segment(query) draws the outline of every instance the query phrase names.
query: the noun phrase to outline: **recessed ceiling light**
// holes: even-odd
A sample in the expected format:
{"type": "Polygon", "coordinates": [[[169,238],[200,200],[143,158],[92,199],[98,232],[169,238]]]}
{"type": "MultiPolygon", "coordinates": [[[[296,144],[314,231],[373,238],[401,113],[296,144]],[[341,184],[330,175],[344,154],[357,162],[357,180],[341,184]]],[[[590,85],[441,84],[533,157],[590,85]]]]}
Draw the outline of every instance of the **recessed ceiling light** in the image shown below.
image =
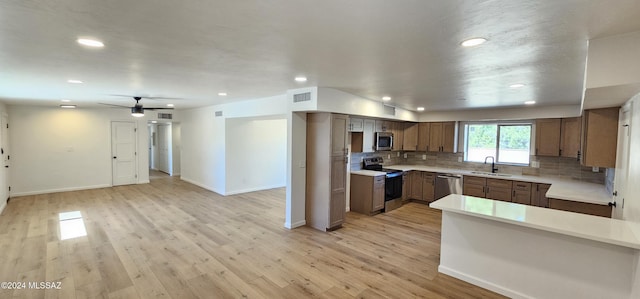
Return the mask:
{"type": "Polygon", "coordinates": [[[479,37],[478,38],[474,38],[468,39],[462,42],[461,45],[464,47],[472,47],[480,45],[486,42],[487,40],[487,39],[479,37]]]}
{"type": "Polygon", "coordinates": [[[174,107],[174,104],[167,104],[167,107],[174,107]]]}
{"type": "Polygon", "coordinates": [[[80,44],[85,46],[97,48],[101,48],[104,47],[104,43],[98,40],[82,38],[78,38],[77,41],[80,44]]]}
{"type": "Polygon", "coordinates": [[[225,92],[220,92],[219,91],[218,96],[227,96],[227,93],[225,92]]]}
{"type": "Polygon", "coordinates": [[[298,76],[297,78],[296,76],[294,80],[297,82],[306,82],[307,80],[307,78],[303,76],[298,76]]]}
{"type": "Polygon", "coordinates": [[[76,84],[82,84],[83,82],[84,81],[74,79],[70,79],[66,81],[69,83],[76,84]]]}
{"type": "Polygon", "coordinates": [[[532,105],[536,103],[536,101],[525,101],[524,104],[527,105],[532,105]]]}
{"type": "Polygon", "coordinates": [[[60,105],[60,108],[71,109],[75,109],[76,107],[76,105],[60,105]]]}
{"type": "Polygon", "coordinates": [[[151,121],[151,123],[153,123],[154,124],[158,122],[156,121],[151,121]]]}
{"type": "Polygon", "coordinates": [[[517,84],[513,84],[509,86],[509,87],[514,89],[523,87],[526,85],[521,83],[515,83],[517,84]]]}
{"type": "Polygon", "coordinates": [[[417,107],[417,111],[423,111],[426,109],[423,107],[417,107]]]}
{"type": "Polygon", "coordinates": [[[62,99],[64,100],[61,100],[61,102],[66,102],[64,103],[68,102],[71,102],[71,100],[66,99],[62,99]]]}
{"type": "Polygon", "coordinates": [[[391,97],[389,96],[386,96],[382,97],[382,100],[386,101],[390,101],[391,99],[391,97]]]}

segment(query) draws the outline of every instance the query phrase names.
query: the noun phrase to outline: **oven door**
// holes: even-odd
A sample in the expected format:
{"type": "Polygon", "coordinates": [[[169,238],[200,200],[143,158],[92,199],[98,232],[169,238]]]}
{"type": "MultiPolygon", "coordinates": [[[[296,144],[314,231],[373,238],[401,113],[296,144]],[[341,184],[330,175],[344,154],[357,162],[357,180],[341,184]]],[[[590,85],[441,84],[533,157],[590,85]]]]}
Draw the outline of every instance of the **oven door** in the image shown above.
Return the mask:
{"type": "Polygon", "coordinates": [[[385,179],[385,201],[388,201],[400,198],[402,197],[403,177],[402,172],[396,174],[396,173],[388,175],[385,179]]]}

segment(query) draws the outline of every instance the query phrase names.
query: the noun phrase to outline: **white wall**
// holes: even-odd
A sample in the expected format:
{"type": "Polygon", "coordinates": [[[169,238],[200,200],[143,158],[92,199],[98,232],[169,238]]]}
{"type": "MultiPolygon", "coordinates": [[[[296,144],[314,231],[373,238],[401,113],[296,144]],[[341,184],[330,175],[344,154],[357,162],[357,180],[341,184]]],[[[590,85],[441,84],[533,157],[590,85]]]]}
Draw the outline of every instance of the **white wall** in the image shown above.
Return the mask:
{"type": "Polygon", "coordinates": [[[629,155],[628,176],[626,184],[625,199],[623,214],[623,219],[640,223],[640,184],[637,183],[640,181],[640,153],[640,93],[630,100],[633,102],[631,114],[631,121],[629,143],[629,155]]]}
{"type": "Polygon", "coordinates": [[[591,40],[589,42],[587,69],[586,88],[594,88],[606,86],[613,86],[629,84],[634,84],[640,82],[640,59],[638,59],[638,53],[640,53],[640,31],[631,33],[591,40]]]}
{"type": "Polygon", "coordinates": [[[446,121],[472,121],[495,120],[517,120],[526,119],[549,118],[576,117],[582,114],[580,105],[563,105],[561,106],[547,106],[543,107],[527,106],[497,109],[486,109],[466,110],[444,111],[424,112],[419,117],[419,121],[423,122],[446,121]]]}
{"type": "Polygon", "coordinates": [[[226,120],[226,195],[286,186],[287,130],[287,121],[281,115],[279,119],[234,118],[226,120]]]}
{"type": "Polygon", "coordinates": [[[181,147],[181,127],[180,123],[172,123],[172,174],[170,175],[175,176],[180,175],[181,169],[180,151],[181,147]]]}
{"type": "Polygon", "coordinates": [[[10,180],[12,188],[11,195],[16,196],[112,186],[111,159],[111,121],[136,121],[138,130],[138,183],[148,183],[148,132],[147,121],[154,116],[150,114],[142,118],[133,118],[126,109],[112,109],[108,108],[96,109],[62,109],[55,107],[9,106],[10,126],[10,143],[12,148],[10,180]]]}

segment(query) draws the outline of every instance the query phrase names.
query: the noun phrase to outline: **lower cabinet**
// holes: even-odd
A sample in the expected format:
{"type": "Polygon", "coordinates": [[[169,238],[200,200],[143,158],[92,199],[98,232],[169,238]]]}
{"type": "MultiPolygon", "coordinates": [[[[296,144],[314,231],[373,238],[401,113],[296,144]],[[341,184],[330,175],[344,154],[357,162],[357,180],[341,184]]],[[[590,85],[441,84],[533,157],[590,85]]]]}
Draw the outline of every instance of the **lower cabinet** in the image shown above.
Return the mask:
{"type": "Polygon", "coordinates": [[[409,180],[409,185],[408,199],[427,202],[432,202],[435,197],[435,180],[436,174],[431,172],[416,171],[412,171],[408,176],[409,180]]]}
{"type": "Polygon", "coordinates": [[[503,201],[510,202],[512,201],[512,181],[505,180],[499,179],[489,179],[488,177],[486,187],[486,198],[503,201]]]}
{"type": "Polygon", "coordinates": [[[580,202],[571,201],[549,198],[549,208],[554,209],[560,210],[580,213],[611,218],[612,212],[612,206],[595,204],[580,202]]]}
{"type": "Polygon", "coordinates": [[[465,176],[463,179],[463,195],[486,198],[485,188],[486,190],[486,178],[477,177],[469,176],[465,176]]]}
{"type": "Polygon", "coordinates": [[[409,174],[410,186],[409,199],[421,199],[422,197],[422,187],[423,183],[422,176],[422,172],[418,171],[413,171],[409,174]]]}
{"type": "Polygon", "coordinates": [[[403,175],[402,195],[402,201],[405,202],[409,200],[409,195],[411,186],[410,177],[410,172],[404,172],[403,175]]]}
{"type": "Polygon", "coordinates": [[[513,181],[512,186],[513,186],[512,197],[512,202],[522,204],[531,205],[531,195],[532,183],[528,182],[513,181]]]}
{"type": "Polygon", "coordinates": [[[537,183],[532,185],[531,198],[531,205],[534,206],[549,208],[549,201],[547,197],[546,198],[546,194],[549,189],[551,185],[547,184],[539,183],[537,183]]]}
{"type": "Polygon", "coordinates": [[[377,213],[384,209],[385,185],[385,176],[383,175],[374,177],[356,174],[351,174],[350,205],[350,210],[356,212],[369,215],[377,213]]]}

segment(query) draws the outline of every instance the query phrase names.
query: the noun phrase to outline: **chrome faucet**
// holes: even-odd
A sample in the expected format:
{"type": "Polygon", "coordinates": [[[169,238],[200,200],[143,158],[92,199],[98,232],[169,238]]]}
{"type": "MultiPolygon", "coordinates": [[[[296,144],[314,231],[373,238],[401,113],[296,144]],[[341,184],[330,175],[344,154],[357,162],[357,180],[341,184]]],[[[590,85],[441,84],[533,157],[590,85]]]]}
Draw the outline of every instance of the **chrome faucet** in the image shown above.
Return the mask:
{"type": "Polygon", "coordinates": [[[496,173],[498,170],[499,169],[495,167],[495,158],[492,156],[489,156],[485,157],[484,165],[485,164],[487,164],[487,161],[490,157],[492,161],[491,166],[491,173],[496,173]]]}

